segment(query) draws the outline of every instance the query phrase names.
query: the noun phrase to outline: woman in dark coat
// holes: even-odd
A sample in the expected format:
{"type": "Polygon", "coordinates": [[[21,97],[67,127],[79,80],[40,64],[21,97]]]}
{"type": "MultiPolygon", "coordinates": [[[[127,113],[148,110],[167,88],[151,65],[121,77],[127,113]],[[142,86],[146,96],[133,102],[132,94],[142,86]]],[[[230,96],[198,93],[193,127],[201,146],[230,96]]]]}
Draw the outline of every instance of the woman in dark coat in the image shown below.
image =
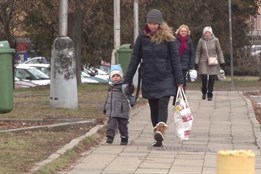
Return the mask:
{"type": "Polygon", "coordinates": [[[168,117],[168,105],[170,96],[175,96],[177,86],[182,86],[183,80],[180,59],[176,45],[174,42],[175,38],[171,29],[163,20],[161,12],[159,10],[153,9],[148,13],[147,18],[147,22],[144,28],[144,31],[139,34],[136,40],[132,56],[125,78],[125,83],[132,84],[133,77],[135,73],[140,62],[142,61],[141,77],[142,81],[142,94],[143,98],[148,99],[151,115],[151,121],[154,128],[154,139],[157,141],[152,145],[157,146],[161,146],[164,139],[164,134],[167,126],[166,125],[168,117]]]}
{"type": "Polygon", "coordinates": [[[186,86],[186,80],[187,74],[189,70],[194,69],[195,61],[195,51],[194,47],[193,42],[190,37],[190,33],[191,33],[188,26],[183,24],[176,30],[176,38],[175,43],[177,44],[181,61],[183,78],[183,88],[185,92],[186,86]]]}

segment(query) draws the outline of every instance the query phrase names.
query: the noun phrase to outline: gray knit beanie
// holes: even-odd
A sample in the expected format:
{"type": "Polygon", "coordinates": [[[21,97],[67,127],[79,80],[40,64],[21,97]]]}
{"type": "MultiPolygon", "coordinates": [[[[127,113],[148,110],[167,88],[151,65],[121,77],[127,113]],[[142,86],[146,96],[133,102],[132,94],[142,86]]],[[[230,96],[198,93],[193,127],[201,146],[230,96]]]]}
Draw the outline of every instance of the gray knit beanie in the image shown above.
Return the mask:
{"type": "Polygon", "coordinates": [[[162,13],[158,10],[157,9],[153,9],[149,11],[147,15],[147,23],[151,22],[155,22],[159,24],[163,23],[162,13]]]}

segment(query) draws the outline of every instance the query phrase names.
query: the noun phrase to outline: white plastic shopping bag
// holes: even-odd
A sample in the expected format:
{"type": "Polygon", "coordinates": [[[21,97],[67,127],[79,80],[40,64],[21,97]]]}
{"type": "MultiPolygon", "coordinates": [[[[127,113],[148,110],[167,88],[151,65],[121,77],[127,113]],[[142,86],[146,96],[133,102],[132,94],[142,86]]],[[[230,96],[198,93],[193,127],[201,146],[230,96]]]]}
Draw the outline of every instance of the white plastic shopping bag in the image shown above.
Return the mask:
{"type": "Polygon", "coordinates": [[[177,135],[180,139],[181,140],[188,140],[189,138],[192,127],[193,120],[193,116],[187,100],[186,96],[182,87],[179,87],[176,95],[176,99],[174,107],[174,119],[176,127],[177,135]]]}

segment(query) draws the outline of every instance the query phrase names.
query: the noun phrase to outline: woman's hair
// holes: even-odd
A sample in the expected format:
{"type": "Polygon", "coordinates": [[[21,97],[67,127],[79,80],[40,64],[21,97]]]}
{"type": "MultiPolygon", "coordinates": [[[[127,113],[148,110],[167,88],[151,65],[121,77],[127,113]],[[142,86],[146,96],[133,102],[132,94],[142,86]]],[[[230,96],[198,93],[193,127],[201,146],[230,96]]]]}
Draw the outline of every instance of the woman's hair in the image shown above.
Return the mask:
{"type": "Polygon", "coordinates": [[[176,30],[175,34],[177,34],[178,35],[181,29],[184,28],[186,29],[188,33],[186,34],[189,35],[191,34],[191,32],[188,26],[184,24],[183,24],[176,30]]]}
{"type": "Polygon", "coordinates": [[[171,41],[175,40],[175,38],[173,34],[173,29],[169,27],[167,23],[165,22],[163,22],[163,23],[159,25],[159,28],[156,33],[152,36],[151,37],[151,41],[158,44],[164,41],[170,42],[171,41]]]}

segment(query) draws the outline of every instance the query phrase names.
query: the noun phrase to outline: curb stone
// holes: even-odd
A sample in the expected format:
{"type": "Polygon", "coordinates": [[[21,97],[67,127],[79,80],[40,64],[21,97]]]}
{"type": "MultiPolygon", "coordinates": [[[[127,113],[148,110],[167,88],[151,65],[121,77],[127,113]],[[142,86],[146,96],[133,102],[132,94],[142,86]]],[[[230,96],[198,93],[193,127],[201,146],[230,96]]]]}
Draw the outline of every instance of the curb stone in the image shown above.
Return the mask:
{"type": "Polygon", "coordinates": [[[98,132],[98,130],[102,129],[105,125],[97,125],[91,129],[84,135],[72,140],[72,141],[64,146],[60,149],[58,150],[54,153],[49,156],[46,160],[36,163],[32,169],[31,169],[30,173],[36,172],[38,170],[42,167],[50,163],[63,155],[69,150],[73,148],[77,145],[84,139],[88,137],[93,135],[98,132]]]}
{"type": "Polygon", "coordinates": [[[45,131],[49,130],[50,131],[58,131],[65,130],[69,128],[75,127],[75,126],[77,127],[81,125],[92,125],[96,123],[95,119],[91,119],[93,120],[81,121],[73,122],[59,123],[48,125],[36,126],[28,127],[18,128],[14,129],[0,130],[0,132],[14,132],[31,131],[41,131],[39,130],[45,131]]]}
{"type": "Polygon", "coordinates": [[[249,114],[250,119],[252,124],[254,134],[255,136],[257,146],[258,145],[260,152],[261,154],[261,127],[259,123],[256,118],[255,113],[253,109],[252,103],[250,99],[244,96],[242,92],[239,92],[241,96],[245,99],[247,106],[249,114]]]}

